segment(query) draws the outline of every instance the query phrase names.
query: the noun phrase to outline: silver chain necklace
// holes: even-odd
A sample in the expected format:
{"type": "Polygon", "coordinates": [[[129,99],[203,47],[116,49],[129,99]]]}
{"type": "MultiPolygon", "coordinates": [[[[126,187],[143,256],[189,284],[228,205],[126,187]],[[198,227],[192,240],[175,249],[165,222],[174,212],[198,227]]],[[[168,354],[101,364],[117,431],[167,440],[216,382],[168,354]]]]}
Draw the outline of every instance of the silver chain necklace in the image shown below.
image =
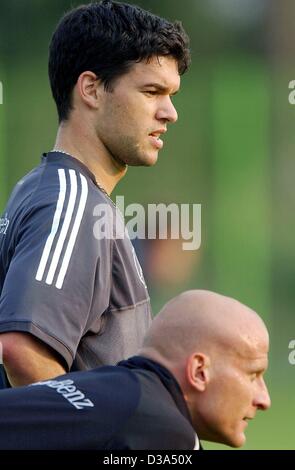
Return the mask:
{"type": "MultiPolygon", "coordinates": [[[[96,178],[95,177],[95,182],[97,186],[101,191],[103,193],[107,196],[108,199],[117,210],[117,206],[116,205],[110,197],[106,190],[97,182],[96,178]]],[[[80,161],[78,158],[71,154],[62,150],[55,148],[50,152],[56,152],[61,153],[77,160],[80,161]]]]}

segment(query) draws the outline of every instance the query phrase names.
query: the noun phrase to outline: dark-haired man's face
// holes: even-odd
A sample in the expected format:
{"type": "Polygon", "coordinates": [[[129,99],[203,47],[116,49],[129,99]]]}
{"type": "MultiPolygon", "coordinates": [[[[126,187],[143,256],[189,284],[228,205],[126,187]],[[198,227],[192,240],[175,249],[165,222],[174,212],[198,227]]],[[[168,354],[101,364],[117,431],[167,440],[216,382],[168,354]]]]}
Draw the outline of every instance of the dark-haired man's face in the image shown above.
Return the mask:
{"type": "Polygon", "coordinates": [[[134,166],[151,166],[156,163],[159,151],[164,145],[161,137],[167,130],[167,124],[177,122],[177,113],[172,102],[172,96],[178,91],[180,84],[180,78],[176,61],[170,57],[154,57],[148,62],[144,61],[134,64],[130,71],[118,79],[114,84],[112,92],[103,92],[100,109],[97,114],[96,131],[98,137],[112,157],[118,162],[134,166]]]}

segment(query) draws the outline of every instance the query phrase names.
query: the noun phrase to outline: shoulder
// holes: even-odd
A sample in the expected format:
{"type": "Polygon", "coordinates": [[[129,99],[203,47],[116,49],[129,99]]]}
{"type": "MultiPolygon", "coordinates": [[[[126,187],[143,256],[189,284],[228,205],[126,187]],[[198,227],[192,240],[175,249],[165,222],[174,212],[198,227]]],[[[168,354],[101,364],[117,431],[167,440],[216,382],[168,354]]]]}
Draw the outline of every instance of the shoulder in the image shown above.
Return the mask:
{"type": "Polygon", "coordinates": [[[25,211],[27,216],[40,210],[56,213],[56,215],[61,214],[61,217],[76,217],[78,221],[83,218],[83,223],[86,219],[94,225],[97,207],[110,205],[105,196],[95,185],[91,178],[86,174],[81,171],[79,167],[70,167],[62,164],[62,162],[56,162],[49,164],[43,163],[36,168],[19,182],[14,191],[18,195],[18,199],[26,199],[25,211]]]}
{"type": "Polygon", "coordinates": [[[127,448],[139,450],[160,450],[193,449],[195,442],[195,434],[191,425],[187,419],[183,416],[177,407],[170,393],[154,373],[148,371],[136,370],[135,373],[140,384],[140,397],[135,411],[132,417],[128,422],[126,426],[121,432],[121,436],[118,437],[119,441],[123,439],[127,448]]]}

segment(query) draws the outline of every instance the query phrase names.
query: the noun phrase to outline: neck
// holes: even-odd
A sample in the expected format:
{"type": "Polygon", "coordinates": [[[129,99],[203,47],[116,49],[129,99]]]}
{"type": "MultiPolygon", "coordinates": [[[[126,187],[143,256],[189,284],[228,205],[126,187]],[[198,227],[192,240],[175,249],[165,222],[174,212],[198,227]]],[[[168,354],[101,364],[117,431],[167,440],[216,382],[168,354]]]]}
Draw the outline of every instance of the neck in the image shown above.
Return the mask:
{"type": "Polygon", "coordinates": [[[98,184],[110,195],[117,184],[127,172],[127,165],[117,162],[104,145],[95,133],[81,125],[74,122],[67,122],[60,123],[55,143],[54,149],[62,151],[69,154],[84,164],[94,175],[98,184]]]}
{"type": "Polygon", "coordinates": [[[151,346],[144,346],[139,350],[138,355],[145,357],[154,361],[163,366],[171,372],[171,373],[179,383],[183,383],[182,370],[183,368],[181,364],[174,360],[174,361],[169,359],[159,352],[158,353],[157,349],[151,346]]]}

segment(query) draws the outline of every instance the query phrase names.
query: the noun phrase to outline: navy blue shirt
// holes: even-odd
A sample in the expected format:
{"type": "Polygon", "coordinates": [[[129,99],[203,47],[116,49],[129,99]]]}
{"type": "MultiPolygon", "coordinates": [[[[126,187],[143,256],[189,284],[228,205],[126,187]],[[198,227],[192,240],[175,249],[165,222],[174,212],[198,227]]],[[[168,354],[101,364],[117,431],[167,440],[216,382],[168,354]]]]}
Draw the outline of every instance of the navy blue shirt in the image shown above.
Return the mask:
{"type": "Polygon", "coordinates": [[[101,367],[91,371],[70,373],[57,378],[28,386],[0,391],[0,449],[39,450],[126,450],[130,449],[137,450],[193,450],[196,444],[196,434],[192,426],[188,409],[179,385],[169,371],[155,362],[140,356],[135,356],[126,361],[120,362],[118,366],[101,367]]]}

